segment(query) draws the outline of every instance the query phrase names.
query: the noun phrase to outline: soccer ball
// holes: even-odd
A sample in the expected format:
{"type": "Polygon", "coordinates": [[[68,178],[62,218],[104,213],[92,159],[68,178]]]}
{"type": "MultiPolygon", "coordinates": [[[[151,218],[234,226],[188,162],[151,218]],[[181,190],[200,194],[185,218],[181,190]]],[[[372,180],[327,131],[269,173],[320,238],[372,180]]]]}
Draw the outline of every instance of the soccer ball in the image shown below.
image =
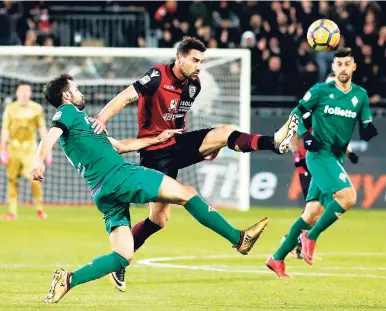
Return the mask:
{"type": "Polygon", "coordinates": [[[314,49],[318,51],[327,51],[332,49],[338,45],[340,38],[340,31],[337,25],[332,21],[328,19],[319,19],[311,24],[308,29],[307,36],[307,40],[310,46],[314,49]]]}

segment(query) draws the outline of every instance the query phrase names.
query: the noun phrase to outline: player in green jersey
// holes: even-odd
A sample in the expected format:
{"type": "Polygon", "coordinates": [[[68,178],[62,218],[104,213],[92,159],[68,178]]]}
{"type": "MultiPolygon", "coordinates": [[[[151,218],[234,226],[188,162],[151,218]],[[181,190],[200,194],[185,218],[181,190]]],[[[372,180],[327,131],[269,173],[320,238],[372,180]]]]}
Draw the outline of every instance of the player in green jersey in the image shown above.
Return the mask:
{"type": "MultiPolygon", "coordinates": [[[[176,180],[157,171],[124,161],[112,144],[120,151],[134,150],[156,142],[152,141],[117,142],[113,139],[109,140],[105,133],[97,134],[92,130],[90,119],[85,110],[84,97],[70,75],[63,74],[47,83],[44,91],[46,99],[58,110],[53,117],[52,128],[39,144],[31,174],[33,179],[39,181],[43,180],[45,167],[43,161],[58,140],[69,161],[84,179],[88,182],[93,200],[98,208],[104,215],[105,228],[109,236],[112,253],[94,259],[90,263],[71,273],[61,268],[56,270],[49,292],[44,301],[48,303],[56,303],[71,289],[76,286],[99,278],[128,266],[133,256],[134,247],[130,221],[129,203],[146,203],[156,201],[183,205],[187,211],[203,225],[211,229],[228,240],[241,254],[246,255],[251,249],[263,231],[268,222],[266,218],[247,229],[242,231],[235,228],[213,208],[208,205],[197,193],[192,187],[180,184],[176,180]]],[[[176,132],[170,132],[169,138],[176,132]]]]}
{"type": "Polygon", "coordinates": [[[311,182],[306,201],[306,207],[303,213],[292,226],[287,237],[280,247],[266,262],[267,267],[272,270],[280,277],[290,277],[285,271],[284,259],[296,244],[299,234],[301,234],[302,254],[304,260],[309,264],[313,265],[313,255],[317,239],[321,233],[329,227],[356,203],[356,192],[347,174],[342,165],[345,157],[345,153],[357,121],[359,122],[360,135],[361,139],[368,141],[378,134],[373,124],[367,93],[363,88],[351,82],[353,73],[357,67],[350,48],[342,48],[335,52],[332,68],[336,76],[334,81],[315,85],[308,91],[293,112],[302,119],[312,116],[312,133],[306,130],[302,121],[299,125],[299,132],[303,137],[305,149],[309,151],[306,156],[306,162],[312,176],[311,182]]]}

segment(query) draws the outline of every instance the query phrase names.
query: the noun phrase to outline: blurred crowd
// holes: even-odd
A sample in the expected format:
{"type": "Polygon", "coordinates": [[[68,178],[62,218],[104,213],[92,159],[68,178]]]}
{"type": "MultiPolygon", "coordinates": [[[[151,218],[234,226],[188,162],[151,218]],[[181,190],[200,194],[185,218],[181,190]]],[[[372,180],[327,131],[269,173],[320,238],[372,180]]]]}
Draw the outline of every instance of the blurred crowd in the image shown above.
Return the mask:
{"type": "MultiPolygon", "coordinates": [[[[386,80],[386,3],[381,1],[270,1],[168,1],[164,2],[144,1],[119,2],[115,1],[103,2],[77,2],[73,5],[99,5],[119,7],[135,6],[144,9],[149,15],[151,23],[151,34],[159,47],[173,47],[185,35],[196,36],[206,43],[209,48],[249,48],[252,56],[252,95],[300,95],[313,84],[319,81],[323,81],[330,71],[332,52],[314,52],[309,46],[306,40],[307,27],[317,18],[329,18],[337,23],[341,31],[340,46],[352,47],[358,68],[353,81],[367,89],[373,103],[378,102],[381,97],[386,98],[386,88],[382,87],[386,80]]],[[[12,44],[37,45],[56,45],[61,43],[55,36],[55,20],[50,17],[50,2],[18,2],[4,1],[0,13],[0,23],[5,26],[0,28],[0,45],[12,44]]],[[[139,47],[145,47],[149,45],[143,34],[136,34],[137,38],[132,45],[139,47]]]]}

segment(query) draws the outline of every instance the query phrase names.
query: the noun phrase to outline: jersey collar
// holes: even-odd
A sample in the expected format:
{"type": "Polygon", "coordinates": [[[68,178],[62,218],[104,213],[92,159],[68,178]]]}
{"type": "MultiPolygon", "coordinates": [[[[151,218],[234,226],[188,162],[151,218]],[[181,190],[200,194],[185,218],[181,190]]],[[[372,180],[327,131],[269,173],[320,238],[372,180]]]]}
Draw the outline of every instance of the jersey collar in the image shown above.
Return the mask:
{"type": "Polygon", "coordinates": [[[349,90],[345,91],[340,88],[335,84],[337,83],[334,83],[334,86],[340,91],[345,94],[348,94],[352,89],[352,84],[351,82],[351,86],[349,90]]]}

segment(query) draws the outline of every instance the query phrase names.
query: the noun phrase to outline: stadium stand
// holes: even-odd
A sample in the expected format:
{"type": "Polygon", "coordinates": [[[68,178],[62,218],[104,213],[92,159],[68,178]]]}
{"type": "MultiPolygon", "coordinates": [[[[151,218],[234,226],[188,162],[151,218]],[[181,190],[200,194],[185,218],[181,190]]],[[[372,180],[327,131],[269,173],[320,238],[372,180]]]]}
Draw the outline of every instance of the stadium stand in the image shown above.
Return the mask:
{"type": "Polygon", "coordinates": [[[300,1],[267,2],[255,1],[183,1],[150,2],[142,1],[127,2],[113,1],[92,3],[83,1],[72,2],[70,8],[65,1],[45,2],[19,2],[5,1],[2,5],[0,18],[5,26],[0,33],[0,45],[23,44],[31,46],[38,45],[53,46],[83,45],[134,47],[172,47],[185,35],[197,36],[212,48],[230,48],[241,47],[250,49],[252,56],[252,95],[276,95],[299,96],[315,82],[324,80],[330,70],[331,52],[314,53],[305,40],[305,34],[312,21],[318,18],[331,18],[339,25],[342,35],[340,46],[346,45],[352,47],[358,64],[358,69],[354,81],[366,88],[369,94],[371,103],[385,102],[386,90],[382,85],[386,82],[386,29],[386,3],[379,1],[300,1]]]}

